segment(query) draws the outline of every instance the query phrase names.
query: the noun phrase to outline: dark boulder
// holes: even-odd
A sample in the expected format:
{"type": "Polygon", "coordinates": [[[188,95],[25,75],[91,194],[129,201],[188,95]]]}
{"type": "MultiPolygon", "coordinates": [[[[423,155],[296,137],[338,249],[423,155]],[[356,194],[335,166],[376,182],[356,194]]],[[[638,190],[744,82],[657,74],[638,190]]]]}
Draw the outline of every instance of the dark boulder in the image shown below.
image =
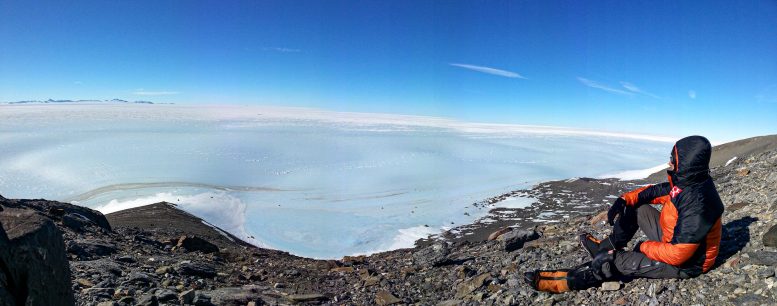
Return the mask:
{"type": "Polygon", "coordinates": [[[26,210],[14,209],[5,209],[0,214],[0,305],[73,305],[75,301],[71,289],[69,264],[66,257],[62,234],[51,220],[37,213],[26,210]]]}
{"type": "Polygon", "coordinates": [[[415,264],[420,266],[427,267],[435,267],[445,265],[449,261],[448,256],[451,253],[449,244],[445,242],[438,242],[417,251],[413,255],[415,264]]]}
{"type": "Polygon", "coordinates": [[[9,207],[24,209],[34,210],[51,219],[57,221],[61,220],[64,216],[71,215],[71,218],[78,214],[78,218],[88,220],[88,224],[92,224],[107,231],[111,231],[111,227],[104,215],[98,211],[92,209],[71,204],[53,201],[41,200],[3,200],[4,206],[9,207]]]}
{"type": "Polygon", "coordinates": [[[116,245],[104,241],[92,239],[78,239],[67,242],[67,252],[77,256],[80,258],[85,259],[96,257],[106,256],[115,253],[117,249],[116,245]]]}
{"type": "Polygon", "coordinates": [[[145,273],[139,272],[133,272],[128,275],[128,282],[133,284],[146,285],[150,284],[154,282],[154,279],[149,275],[145,273]]]}
{"type": "Polygon", "coordinates": [[[501,240],[502,246],[505,252],[510,252],[522,248],[525,242],[537,239],[539,237],[538,233],[533,230],[514,230],[500,236],[498,239],[501,240]]]}
{"type": "Polygon", "coordinates": [[[84,216],[80,214],[76,213],[69,213],[62,216],[62,224],[67,227],[76,231],[81,231],[85,227],[94,224],[91,220],[84,216]]]}
{"type": "Polygon", "coordinates": [[[182,261],[184,262],[179,263],[177,269],[178,273],[182,275],[199,276],[208,278],[216,276],[216,271],[215,267],[209,264],[202,262],[182,261]]]}
{"type": "Polygon", "coordinates": [[[178,296],[174,291],[167,289],[161,289],[156,292],[155,295],[156,296],[158,301],[161,302],[178,301],[178,296]]]}
{"type": "Polygon", "coordinates": [[[215,245],[199,237],[193,236],[182,236],[177,242],[176,246],[185,250],[189,252],[199,251],[205,253],[211,253],[218,252],[219,248],[215,245]]]}

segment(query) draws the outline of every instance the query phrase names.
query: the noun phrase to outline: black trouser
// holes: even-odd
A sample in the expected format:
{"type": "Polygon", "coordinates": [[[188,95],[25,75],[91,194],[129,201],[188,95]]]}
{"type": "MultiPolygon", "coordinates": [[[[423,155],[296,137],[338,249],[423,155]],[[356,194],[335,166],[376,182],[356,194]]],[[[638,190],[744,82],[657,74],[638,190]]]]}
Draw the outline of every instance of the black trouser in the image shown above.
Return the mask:
{"type": "MultiPolygon", "coordinates": [[[[686,278],[691,277],[677,267],[661,262],[650,259],[641,252],[625,251],[616,251],[613,259],[606,259],[609,253],[597,253],[596,257],[593,262],[588,262],[571,269],[552,271],[537,271],[527,274],[532,285],[536,290],[558,293],[570,290],[582,290],[600,285],[605,280],[618,277],[633,278],[686,278]]],[[[612,235],[601,244],[611,244],[617,249],[624,247],[633,237],[638,229],[642,229],[650,241],[661,241],[662,233],[660,223],[660,212],[651,206],[646,204],[635,208],[627,208],[626,212],[616,221],[612,235]]],[[[603,247],[612,250],[611,246],[605,245],[599,245],[603,247]]]]}
{"type": "MultiPolygon", "coordinates": [[[[657,241],[662,241],[662,232],[659,220],[660,216],[660,212],[649,204],[644,204],[636,208],[627,208],[625,213],[616,221],[612,235],[608,238],[616,248],[622,248],[632,239],[638,229],[641,229],[650,240],[657,241]]],[[[614,261],[614,265],[618,273],[624,276],[630,277],[653,278],[688,278],[689,276],[677,267],[661,262],[653,260],[649,258],[641,252],[623,251],[616,253],[614,261]]]]}

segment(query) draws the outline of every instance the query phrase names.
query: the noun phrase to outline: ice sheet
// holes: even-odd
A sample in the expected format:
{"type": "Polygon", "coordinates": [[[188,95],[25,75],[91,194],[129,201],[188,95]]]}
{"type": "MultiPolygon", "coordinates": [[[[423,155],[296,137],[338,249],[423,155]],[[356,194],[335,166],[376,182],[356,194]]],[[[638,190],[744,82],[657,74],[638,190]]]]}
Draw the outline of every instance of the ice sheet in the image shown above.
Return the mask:
{"type": "Polygon", "coordinates": [[[630,170],[624,171],[608,174],[600,175],[599,178],[618,178],[622,180],[629,180],[642,179],[646,178],[652,174],[668,168],[668,165],[665,163],[660,165],[653,167],[645,169],[635,170],[630,170]]]}
{"type": "MultiPolygon", "coordinates": [[[[298,108],[216,106],[129,105],[0,105],[0,195],[11,198],[42,198],[73,201],[108,212],[166,200],[249,242],[315,258],[331,258],[411,246],[414,239],[440,232],[444,227],[468,223],[486,215],[487,209],[473,208],[472,203],[545,180],[597,176],[662,162],[670,140],[660,137],[548,127],[467,123],[441,118],[379,114],[340,113],[298,108]]],[[[526,205],[508,202],[500,205],[526,205]]]]}

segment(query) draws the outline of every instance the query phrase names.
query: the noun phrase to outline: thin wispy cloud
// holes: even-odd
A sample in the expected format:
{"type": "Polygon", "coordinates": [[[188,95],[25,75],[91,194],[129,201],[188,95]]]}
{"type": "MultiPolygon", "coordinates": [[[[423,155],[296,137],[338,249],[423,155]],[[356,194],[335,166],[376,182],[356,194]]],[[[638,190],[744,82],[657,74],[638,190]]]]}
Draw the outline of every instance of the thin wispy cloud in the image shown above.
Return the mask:
{"type": "Polygon", "coordinates": [[[602,90],[613,93],[624,95],[632,96],[635,95],[631,92],[618,89],[599,82],[584,78],[580,77],[577,77],[578,81],[579,81],[584,85],[593,88],[602,90]]]}
{"type": "Polygon", "coordinates": [[[494,75],[510,78],[514,78],[527,79],[527,78],[515,72],[500,69],[489,67],[466,64],[454,63],[449,63],[450,66],[458,67],[478,72],[494,75]]]}
{"type": "Polygon", "coordinates": [[[149,91],[142,89],[138,89],[131,93],[134,95],[145,96],[157,96],[176,95],[180,93],[181,92],[175,91],[149,91]]]}
{"type": "Polygon", "coordinates": [[[688,96],[692,99],[696,99],[696,95],[697,96],[695,91],[693,90],[689,90],[688,92],[688,96]]]}
{"type": "Polygon", "coordinates": [[[302,50],[293,48],[277,47],[264,47],[266,48],[262,48],[262,50],[267,51],[271,51],[285,53],[293,53],[302,52],[300,51],[302,50]]]}
{"type": "Polygon", "coordinates": [[[657,99],[661,99],[661,98],[649,92],[645,91],[633,84],[628,82],[622,81],[620,82],[623,87],[624,88],[634,93],[641,94],[657,99]]]}
{"type": "Polygon", "coordinates": [[[760,103],[777,103],[777,84],[773,84],[775,85],[768,86],[762,90],[757,94],[755,96],[756,101],[760,103]]]}

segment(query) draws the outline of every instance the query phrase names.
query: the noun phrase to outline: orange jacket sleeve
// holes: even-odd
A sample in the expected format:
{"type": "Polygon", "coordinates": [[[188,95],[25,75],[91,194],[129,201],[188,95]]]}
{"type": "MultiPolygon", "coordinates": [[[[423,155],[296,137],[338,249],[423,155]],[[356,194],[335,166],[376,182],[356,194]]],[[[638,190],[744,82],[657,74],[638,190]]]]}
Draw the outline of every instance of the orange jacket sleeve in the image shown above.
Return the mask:
{"type": "Polygon", "coordinates": [[[621,197],[626,201],[627,205],[633,206],[639,204],[644,204],[648,203],[655,204],[662,204],[669,200],[668,196],[671,189],[670,183],[663,183],[661,184],[651,185],[645,186],[623,194],[621,197]]]}
{"type": "Polygon", "coordinates": [[[671,200],[670,195],[666,195],[664,196],[658,197],[654,199],[651,202],[651,204],[663,205],[671,200]]]}
{"type": "Polygon", "coordinates": [[[639,196],[638,198],[639,193],[651,186],[645,186],[640,188],[639,188],[623,194],[621,197],[622,198],[626,201],[627,205],[632,206],[637,205],[639,196]]]}
{"type": "Polygon", "coordinates": [[[689,259],[695,252],[699,245],[698,243],[678,243],[674,244],[656,241],[645,241],[640,246],[640,252],[641,252],[651,259],[669,264],[675,266],[679,266],[689,259]]]}

